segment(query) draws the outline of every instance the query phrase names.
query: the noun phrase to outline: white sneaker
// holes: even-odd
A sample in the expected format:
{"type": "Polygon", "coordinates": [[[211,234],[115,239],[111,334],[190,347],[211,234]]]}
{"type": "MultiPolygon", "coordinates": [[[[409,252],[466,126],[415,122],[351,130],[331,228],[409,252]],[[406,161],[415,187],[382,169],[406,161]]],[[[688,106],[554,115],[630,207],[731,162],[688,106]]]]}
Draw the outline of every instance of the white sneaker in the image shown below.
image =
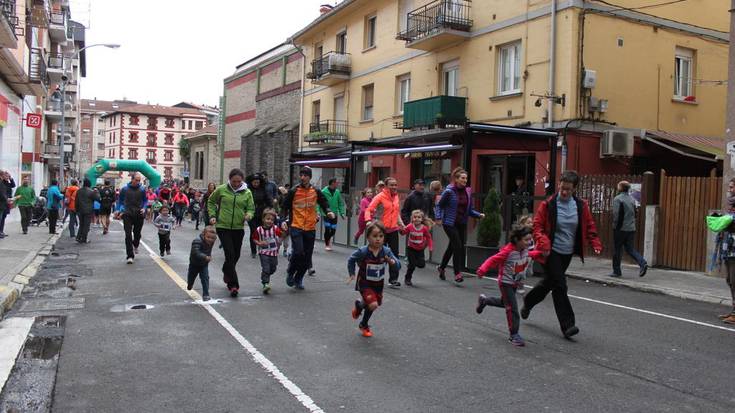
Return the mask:
{"type": "Polygon", "coordinates": [[[127,264],[133,264],[134,260],[133,258],[127,258],[127,264]]]}

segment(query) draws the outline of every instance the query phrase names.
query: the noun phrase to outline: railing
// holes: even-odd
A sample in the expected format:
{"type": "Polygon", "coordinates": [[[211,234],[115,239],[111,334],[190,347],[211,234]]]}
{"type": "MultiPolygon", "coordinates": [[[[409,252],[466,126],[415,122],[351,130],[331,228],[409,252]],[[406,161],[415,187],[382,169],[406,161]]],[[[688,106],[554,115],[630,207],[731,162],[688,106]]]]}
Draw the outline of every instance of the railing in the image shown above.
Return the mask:
{"type": "Polygon", "coordinates": [[[29,79],[32,82],[40,83],[47,87],[48,85],[48,76],[46,63],[44,59],[42,50],[39,48],[31,48],[30,52],[29,79]]]}
{"type": "Polygon", "coordinates": [[[11,28],[14,34],[19,23],[19,19],[16,13],[16,0],[0,0],[0,14],[2,14],[2,18],[6,20],[11,28]]]}
{"type": "Polygon", "coordinates": [[[442,29],[452,29],[462,31],[469,31],[473,23],[470,17],[470,0],[437,0],[408,13],[407,18],[406,30],[397,34],[397,39],[412,42],[431,35],[442,29]]]}
{"type": "Polygon", "coordinates": [[[466,97],[447,96],[441,95],[428,98],[410,101],[404,104],[403,129],[408,129],[428,127],[431,128],[437,126],[441,128],[464,125],[466,121],[466,97]]]}
{"type": "Polygon", "coordinates": [[[49,15],[49,20],[51,24],[66,26],[67,26],[67,15],[65,12],[61,11],[52,11],[49,15]]]}
{"type": "Polygon", "coordinates": [[[339,120],[325,120],[320,122],[310,123],[309,128],[309,133],[305,137],[305,141],[311,143],[344,143],[347,139],[347,122],[339,120]]]}
{"type": "Polygon", "coordinates": [[[307,74],[307,78],[315,80],[320,78],[328,74],[336,74],[349,75],[351,71],[351,60],[349,54],[336,52],[330,52],[314,60],[311,63],[312,71],[307,74]]]}
{"type": "Polygon", "coordinates": [[[48,67],[52,69],[57,69],[65,71],[70,70],[71,66],[71,60],[65,58],[64,53],[48,53],[48,67]]]}

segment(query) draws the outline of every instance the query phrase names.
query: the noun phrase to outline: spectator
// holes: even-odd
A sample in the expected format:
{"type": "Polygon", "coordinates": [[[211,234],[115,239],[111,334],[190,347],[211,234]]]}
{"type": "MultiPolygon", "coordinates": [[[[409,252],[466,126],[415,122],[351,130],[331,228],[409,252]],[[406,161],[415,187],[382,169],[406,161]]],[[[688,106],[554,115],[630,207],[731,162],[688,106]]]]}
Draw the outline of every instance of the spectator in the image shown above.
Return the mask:
{"type": "Polygon", "coordinates": [[[622,248],[637,262],[640,268],[639,275],[641,277],[645,276],[648,268],[647,262],[635,249],[634,244],[636,229],[636,201],[631,197],[629,193],[631,186],[629,182],[625,181],[620,181],[617,186],[618,194],[613,201],[613,209],[614,251],[612,261],[613,273],[609,275],[612,277],[621,277],[622,273],[621,266],[622,248]]]}

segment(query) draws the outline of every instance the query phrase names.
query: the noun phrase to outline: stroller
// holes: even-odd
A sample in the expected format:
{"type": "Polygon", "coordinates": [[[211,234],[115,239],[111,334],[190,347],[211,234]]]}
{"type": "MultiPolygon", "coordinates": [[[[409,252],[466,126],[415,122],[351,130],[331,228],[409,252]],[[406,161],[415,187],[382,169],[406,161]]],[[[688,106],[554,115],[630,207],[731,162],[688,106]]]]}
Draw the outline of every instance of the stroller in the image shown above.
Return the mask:
{"type": "Polygon", "coordinates": [[[48,219],[48,213],[46,209],[46,198],[42,197],[38,197],[33,207],[32,211],[32,215],[30,223],[32,225],[40,226],[43,222],[48,225],[47,217],[48,219]]]}

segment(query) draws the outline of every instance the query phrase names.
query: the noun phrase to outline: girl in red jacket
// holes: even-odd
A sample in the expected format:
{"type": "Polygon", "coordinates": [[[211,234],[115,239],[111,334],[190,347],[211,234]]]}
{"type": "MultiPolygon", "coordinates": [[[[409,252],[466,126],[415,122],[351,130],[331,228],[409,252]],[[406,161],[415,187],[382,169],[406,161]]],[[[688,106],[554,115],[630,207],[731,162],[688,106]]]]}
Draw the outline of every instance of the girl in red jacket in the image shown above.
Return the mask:
{"type": "Polygon", "coordinates": [[[408,239],[406,253],[408,260],[408,265],[407,272],[405,276],[405,284],[408,286],[413,286],[412,281],[412,275],[415,269],[425,267],[425,250],[428,246],[429,251],[433,251],[433,241],[430,229],[430,225],[431,221],[427,220],[422,210],[417,209],[411,212],[411,223],[401,231],[401,235],[408,235],[408,239]]]}
{"type": "Polygon", "coordinates": [[[488,297],[482,294],[478,297],[476,311],[479,315],[487,305],[505,308],[510,335],[509,341],[515,346],[524,346],[525,342],[519,334],[520,315],[516,298],[516,292],[525,279],[528,267],[532,265],[532,260],[541,258],[541,251],[529,251],[528,247],[532,242],[532,234],[530,228],[516,226],[510,234],[510,242],[496,254],[485,261],[478,270],[477,275],[481,278],[485,276],[490,269],[494,268],[498,270],[498,281],[501,297],[488,297]]]}

